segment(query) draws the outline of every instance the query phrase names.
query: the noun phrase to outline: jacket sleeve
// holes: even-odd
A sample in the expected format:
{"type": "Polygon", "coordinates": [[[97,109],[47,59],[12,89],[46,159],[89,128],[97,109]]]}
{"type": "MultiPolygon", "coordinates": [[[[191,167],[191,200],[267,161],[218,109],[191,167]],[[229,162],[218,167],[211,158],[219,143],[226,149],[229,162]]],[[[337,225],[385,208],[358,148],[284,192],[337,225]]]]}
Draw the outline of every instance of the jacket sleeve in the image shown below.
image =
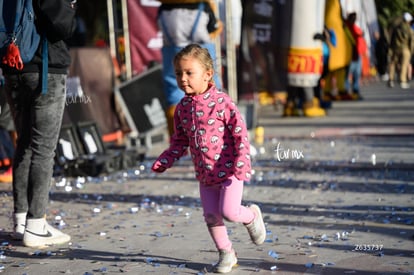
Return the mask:
{"type": "Polygon", "coordinates": [[[175,127],[175,131],[170,140],[170,144],[169,148],[164,151],[157,159],[161,162],[164,167],[168,168],[172,167],[173,163],[177,160],[182,156],[183,156],[187,149],[188,149],[189,143],[187,135],[185,134],[180,125],[180,120],[177,114],[177,110],[176,108],[174,118],[174,125],[176,125],[179,127],[175,127]]]}
{"type": "MultiPolygon", "coordinates": [[[[236,164],[241,162],[245,164],[244,168],[245,167],[251,167],[250,158],[250,143],[248,137],[247,127],[245,122],[240,112],[234,102],[228,97],[228,105],[225,110],[225,114],[226,124],[229,131],[234,142],[234,146],[235,150],[234,155],[236,164]]],[[[236,169],[237,169],[238,165],[235,165],[236,169]]],[[[238,173],[235,173],[236,176],[238,173]]]]}

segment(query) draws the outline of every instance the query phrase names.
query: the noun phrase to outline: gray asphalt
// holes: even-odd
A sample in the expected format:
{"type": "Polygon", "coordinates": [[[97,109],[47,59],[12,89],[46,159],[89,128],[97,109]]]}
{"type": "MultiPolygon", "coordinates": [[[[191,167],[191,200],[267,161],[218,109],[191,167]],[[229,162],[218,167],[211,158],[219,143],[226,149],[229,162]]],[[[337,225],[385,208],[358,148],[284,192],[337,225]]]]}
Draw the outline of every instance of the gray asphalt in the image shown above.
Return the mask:
{"type": "MultiPolygon", "coordinates": [[[[268,235],[264,245],[256,246],[250,242],[245,228],[239,224],[228,223],[228,230],[239,260],[232,274],[414,274],[414,90],[390,89],[383,82],[373,81],[364,85],[362,89],[363,100],[334,102],[326,117],[316,118],[292,117],[283,119],[281,107],[261,106],[257,111],[257,123],[264,127],[265,141],[263,145],[254,145],[257,152],[253,162],[254,179],[245,185],[244,204],[255,203],[262,207],[268,235]]],[[[198,194],[198,186],[193,176],[191,162],[187,157],[179,161],[175,167],[160,175],[149,172],[152,161],[167,145],[164,141],[150,148],[145,160],[132,169],[96,178],[56,178],[51,193],[48,221],[72,236],[71,243],[43,250],[29,249],[10,239],[12,203],[11,185],[0,184],[0,274],[195,274],[209,274],[218,257],[203,221],[198,194]]]]}

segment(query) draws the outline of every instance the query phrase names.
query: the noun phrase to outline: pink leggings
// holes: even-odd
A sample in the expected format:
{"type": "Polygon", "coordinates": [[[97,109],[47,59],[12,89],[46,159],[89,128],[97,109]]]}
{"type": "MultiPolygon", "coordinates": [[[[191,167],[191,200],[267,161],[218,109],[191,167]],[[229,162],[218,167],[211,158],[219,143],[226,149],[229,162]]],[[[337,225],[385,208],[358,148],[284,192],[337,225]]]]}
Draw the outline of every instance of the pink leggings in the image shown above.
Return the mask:
{"type": "Polygon", "coordinates": [[[246,207],[241,205],[243,190],[243,181],[238,180],[234,175],[220,184],[212,185],[204,185],[200,184],[200,196],[204,214],[204,219],[207,225],[210,234],[218,250],[232,251],[232,244],[228,236],[227,230],[224,224],[224,219],[231,222],[238,222],[246,224],[252,222],[255,216],[253,211],[246,207]]]}

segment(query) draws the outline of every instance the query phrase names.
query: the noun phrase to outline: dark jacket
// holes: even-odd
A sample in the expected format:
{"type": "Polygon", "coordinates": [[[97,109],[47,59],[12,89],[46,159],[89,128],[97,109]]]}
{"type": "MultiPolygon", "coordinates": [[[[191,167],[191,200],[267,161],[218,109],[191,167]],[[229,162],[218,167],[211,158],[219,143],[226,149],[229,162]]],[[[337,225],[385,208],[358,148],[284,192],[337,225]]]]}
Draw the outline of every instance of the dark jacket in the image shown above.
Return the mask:
{"type": "MultiPolygon", "coordinates": [[[[53,10],[59,13],[59,10],[64,13],[63,4],[56,8],[56,3],[61,2],[65,3],[66,6],[71,4],[71,0],[58,0],[60,1],[52,0],[33,0],[33,7],[36,18],[35,22],[39,34],[46,34],[48,49],[48,73],[67,74],[71,59],[68,46],[63,40],[71,37],[76,27],[76,22],[74,17],[74,13],[68,14],[65,24],[69,25],[64,33],[58,34],[53,33],[51,20],[48,16],[48,11],[53,10]]],[[[2,66],[3,72],[5,74],[9,74],[33,72],[42,72],[42,58],[43,38],[42,38],[35,55],[29,63],[25,63],[23,70],[19,71],[13,68],[6,66],[2,66]]]]}
{"type": "Polygon", "coordinates": [[[397,52],[401,52],[402,50],[407,48],[411,51],[414,47],[414,39],[410,24],[407,22],[403,21],[392,30],[390,45],[393,51],[397,52]]]}

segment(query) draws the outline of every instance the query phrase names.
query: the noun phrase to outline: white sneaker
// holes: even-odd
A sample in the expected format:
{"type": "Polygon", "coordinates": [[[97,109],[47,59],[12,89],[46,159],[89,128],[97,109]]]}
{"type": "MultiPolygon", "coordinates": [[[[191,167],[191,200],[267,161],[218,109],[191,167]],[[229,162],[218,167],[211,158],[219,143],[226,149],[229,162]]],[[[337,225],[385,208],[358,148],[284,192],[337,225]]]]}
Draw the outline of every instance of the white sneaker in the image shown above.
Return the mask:
{"type": "Polygon", "coordinates": [[[247,224],[244,225],[247,229],[251,239],[256,245],[260,245],[261,244],[265,241],[266,235],[266,230],[261,211],[258,205],[253,204],[248,207],[254,212],[255,216],[255,218],[251,223],[247,224]]]}
{"type": "Polygon", "coordinates": [[[23,238],[23,244],[28,247],[35,247],[40,248],[55,245],[66,243],[70,241],[71,237],[68,235],[56,229],[48,224],[45,218],[39,219],[27,219],[26,226],[23,238]]]}
{"type": "Polygon", "coordinates": [[[25,231],[26,219],[27,213],[16,213],[14,214],[13,215],[13,229],[12,238],[15,240],[22,240],[25,231]]]}
{"type": "Polygon", "coordinates": [[[381,80],[384,81],[388,81],[389,79],[389,75],[388,74],[385,74],[381,75],[381,80]]]}
{"type": "Polygon", "coordinates": [[[401,88],[404,89],[409,89],[410,88],[410,84],[406,82],[401,82],[400,85],[401,88]]]}
{"type": "Polygon", "coordinates": [[[215,267],[215,272],[218,273],[229,273],[232,269],[237,263],[237,259],[235,251],[233,250],[230,252],[224,250],[220,250],[219,253],[219,260],[215,267]]]}

